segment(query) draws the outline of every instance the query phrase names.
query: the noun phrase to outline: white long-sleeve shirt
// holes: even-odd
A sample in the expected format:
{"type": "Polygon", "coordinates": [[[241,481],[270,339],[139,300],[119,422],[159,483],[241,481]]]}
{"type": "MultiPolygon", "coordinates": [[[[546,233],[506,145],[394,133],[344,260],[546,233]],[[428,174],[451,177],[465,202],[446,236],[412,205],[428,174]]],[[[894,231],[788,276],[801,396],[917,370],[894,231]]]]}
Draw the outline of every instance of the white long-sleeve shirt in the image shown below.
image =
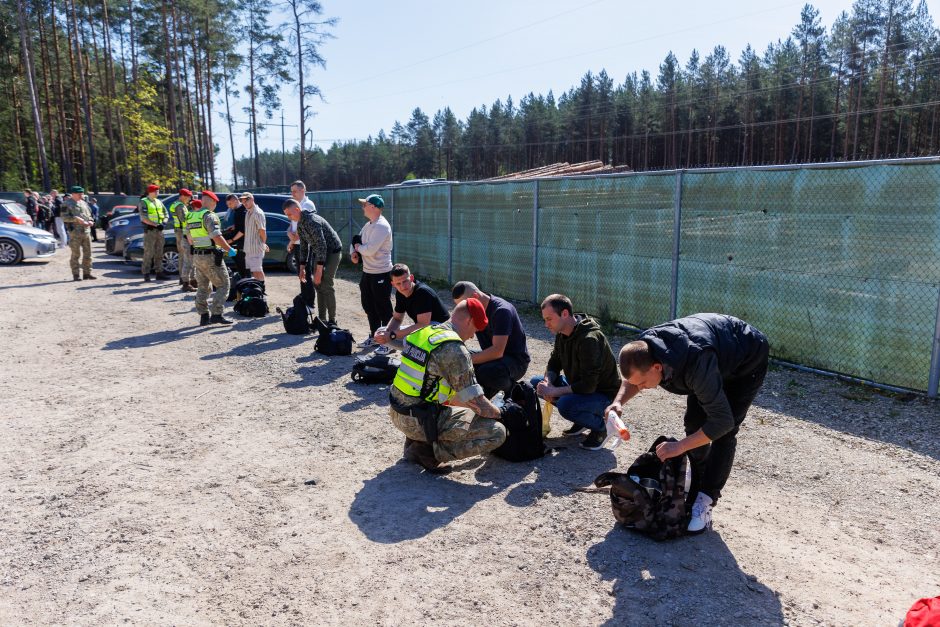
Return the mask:
{"type": "Polygon", "coordinates": [[[362,242],[359,246],[358,250],[363,262],[363,272],[370,274],[381,274],[391,271],[392,265],[392,250],[393,244],[391,227],[388,221],[381,214],[375,221],[366,223],[360,231],[362,242]]]}

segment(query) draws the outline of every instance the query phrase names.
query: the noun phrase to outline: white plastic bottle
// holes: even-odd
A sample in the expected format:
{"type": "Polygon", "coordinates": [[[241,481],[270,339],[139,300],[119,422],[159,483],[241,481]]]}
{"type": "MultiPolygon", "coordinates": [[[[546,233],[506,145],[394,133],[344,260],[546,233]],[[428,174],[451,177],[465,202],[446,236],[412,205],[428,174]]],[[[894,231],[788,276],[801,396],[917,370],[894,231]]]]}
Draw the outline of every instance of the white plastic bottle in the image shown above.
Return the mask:
{"type": "Polygon", "coordinates": [[[499,391],[491,400],[492,404],[498,409],[502,409],[505,403],[505,394],[503,391],[499,391]]]}
{"type": "Polygon", "coordinates": [[[605,423],[607,432],[607,436],[602,445],[606,448],[613,450],[622,442],[630,439],[630,433],[621,419],[614,411],[610,411],[607,416],[605,423]]]}

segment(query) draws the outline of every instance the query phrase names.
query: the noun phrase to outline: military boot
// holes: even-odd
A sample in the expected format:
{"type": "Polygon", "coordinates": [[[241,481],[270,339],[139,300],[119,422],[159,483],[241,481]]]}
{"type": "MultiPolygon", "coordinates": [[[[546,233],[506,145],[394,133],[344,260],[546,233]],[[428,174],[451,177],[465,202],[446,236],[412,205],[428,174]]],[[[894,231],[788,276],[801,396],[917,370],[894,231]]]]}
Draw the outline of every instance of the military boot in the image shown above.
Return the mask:
{"type": "Polygon", "coordinates": [[[228,325],[233,324],[233,321],[226,318],[221,314],[212,315],[209,320],[210,323],[228,325]]]}
{"type": "Polygon", "coordinates": [[[80,276],[78,274],[74,274],[73,277],[73,281],[80,281],[82,280],[80,276]]]}
{"type": "Polygon", "coordinates": [[[87,273],[83,275],[84,280],[96,280],[97,278],[95,275],[94,277],[91,273],[87,273]]]}
{"type": "Polygon", "coordinates": [[[442,471],[441,464],[436,458],[432,445],[425,442],[416,441],[412,441],[412,443],[405,451],[404,457],[409,461],[413,462],[421,466],[427,471],[435,473],[442,471]]]}
{"type": "Polygon", "coordinates": [[[151,281],[151,277],[149,273],[148,274],[144,274],[144,282],[149,282],[151,281]]]}
{"type": "Polygon", "coordinates": [[[200,314],[200,326],[206,326],[210,324],[210,315],[207,313],[202,313],[204,314],[200,314]]]}
{"type": "Polygon", "coordinates": [[[156,280],[160,281],[169,280],[170,278],[169,276],[162,272],[158,272],[156,275],[156,280]]]}

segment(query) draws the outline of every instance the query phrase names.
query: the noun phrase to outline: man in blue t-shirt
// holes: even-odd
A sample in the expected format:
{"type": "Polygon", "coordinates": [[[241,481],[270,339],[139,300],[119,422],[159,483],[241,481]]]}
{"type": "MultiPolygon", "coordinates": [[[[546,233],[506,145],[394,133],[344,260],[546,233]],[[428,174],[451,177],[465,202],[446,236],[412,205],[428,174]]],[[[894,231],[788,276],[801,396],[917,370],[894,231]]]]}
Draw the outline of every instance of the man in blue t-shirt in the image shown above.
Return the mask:
{"type": "Polygon", "coordinates": [[[487,328],[475,334],[482,350],[471,354],[477,381],[483,387],[485,396],[490,398],[501,390],[508,395],[514,383],[525,375],[530,361],[530,357],[527,347],[525,331],[517,311],[511,303],[497,296],[486,294],[470,281],[460,281],[454,285],[451,294],[456,305],[468,298],[477,298],[484,305],[488,321],[487,328]]]}

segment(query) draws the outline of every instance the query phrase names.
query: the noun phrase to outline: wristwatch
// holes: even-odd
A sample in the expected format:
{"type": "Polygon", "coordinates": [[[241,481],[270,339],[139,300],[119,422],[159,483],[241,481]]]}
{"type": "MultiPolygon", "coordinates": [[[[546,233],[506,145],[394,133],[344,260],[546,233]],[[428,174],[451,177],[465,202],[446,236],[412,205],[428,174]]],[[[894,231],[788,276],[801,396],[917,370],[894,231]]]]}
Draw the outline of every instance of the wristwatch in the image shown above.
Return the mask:
{"type": "Polygon", "coordinates": [[[390,331],[388,334],[389,339],[394,340],[398,339],[397,338],[397,335],[395,331],[390,331]]]}

